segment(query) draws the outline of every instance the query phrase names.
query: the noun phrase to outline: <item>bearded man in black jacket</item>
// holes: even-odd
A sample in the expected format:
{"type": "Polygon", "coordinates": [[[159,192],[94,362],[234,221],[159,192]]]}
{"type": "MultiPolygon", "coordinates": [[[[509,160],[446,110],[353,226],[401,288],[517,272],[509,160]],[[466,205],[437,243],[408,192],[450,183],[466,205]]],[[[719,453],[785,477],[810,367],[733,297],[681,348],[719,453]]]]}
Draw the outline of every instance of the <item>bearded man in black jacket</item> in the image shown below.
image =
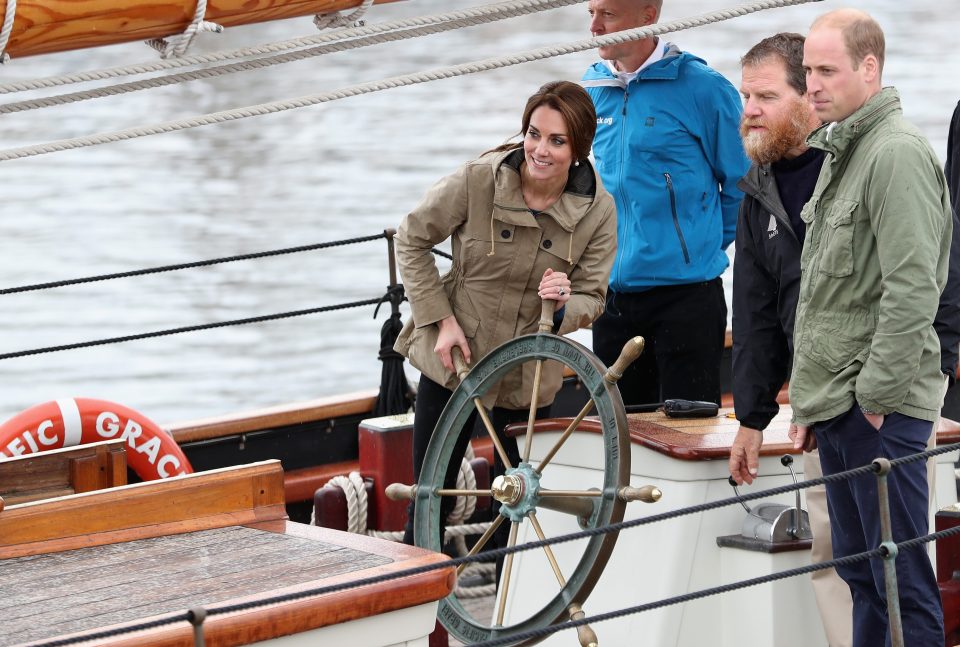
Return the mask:
{"type": "MultiPolygon", "coordinates": [[[[741,131],[745,149],[753,164],[738,186],[746,193],[739,212],[735,246],[733,290],[733,391],[735,408],[740,427],[731,449],[730,473],[738,483],[751,483],[757,475],[762,433],[779,410],[776,397],[788,378],[793,350],[793,330],[800,280],[800,257],[806,229],[799,213],[813,191],[823,159],[823,151],[806,147],[806,136],[820,124],[806,96],[805,72],[802,66],[804,37],[798,34],[781,33],[761,41],[741,59],[744,106],[741,131]]],[[[941,369],[951,382],[955,380],[960,336],[960,103],[951,123],[946,170],[955,219],[949,276],[934,324],[941,342],[941,369]]],[[[817,603],[830,646],[842,646],[852,644],[851,597],[847,586],[832,569],[816,571],[812,576],[817,603]]],[[[820,562],[833,558],[824,486],[806,489],[806,498],[814,539],[811,561],[820,562]]],[[[817,451],[810,445],[803,454],[806,479],[822,476],[817,451]]]]}

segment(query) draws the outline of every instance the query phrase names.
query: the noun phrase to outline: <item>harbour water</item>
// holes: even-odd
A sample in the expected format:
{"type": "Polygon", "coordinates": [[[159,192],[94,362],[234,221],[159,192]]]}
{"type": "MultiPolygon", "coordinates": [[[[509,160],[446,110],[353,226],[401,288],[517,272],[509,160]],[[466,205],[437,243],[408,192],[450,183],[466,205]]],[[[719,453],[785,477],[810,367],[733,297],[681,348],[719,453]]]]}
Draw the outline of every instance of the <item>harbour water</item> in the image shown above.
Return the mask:
{"type": "MultiPolygon", "coordinates": [[[[524,99],[547,79],[577,79],[596,53],[586,52],[484,73],[386,91],[232,123],[0,163],[4,189],[0,212],[0,288],[213,258],[373,234],[395,226],[435,180],[516,132],[524,99]]],[[[378,385],[379,320],[371,307],[0,361],[0,421],[34,404],[63,396],[99,397],[124,403],[163,423],[360,390],[378,385]]],[[[349,247],[0,297],[0,353],[249,317],[379,297],[388,283],[384,241],[349,247]]],[[[312,94],[362,82],[586,38],[588,19],[585,3],[507,22],[321,57],[284,66],[54,108],[4,115],[0,122],[0,148],[9,148],[312,94]]],[[[698,54],[738,85],[738,59],[751,44],[777,31],[805,31],[816,14],[842,5],[869,9],[887,31],[885,81],[900,88],[907,116],[921,128],[943,159],[949,117],[960,96],[960,58],[953,53],[953,40],[960,31],[960,15],[942,0],[852,0],[844,5],[830,0],[746,16],[668,36],[682,48],[698,54]]],[[[140,43],[15,60],[0,69],[0,83],[152,60],[157,54],[140,43]]],[[[194,51],[216,51],[314,34],[309,17],[228,30],[220,35],[202,35],[194,51]]],[[[368,23],[474,7],[480,0],[408,0],[370,9],[368,23]]],[[[663,22],[728,7],[728,0],[665,0],[663,22]]]]}

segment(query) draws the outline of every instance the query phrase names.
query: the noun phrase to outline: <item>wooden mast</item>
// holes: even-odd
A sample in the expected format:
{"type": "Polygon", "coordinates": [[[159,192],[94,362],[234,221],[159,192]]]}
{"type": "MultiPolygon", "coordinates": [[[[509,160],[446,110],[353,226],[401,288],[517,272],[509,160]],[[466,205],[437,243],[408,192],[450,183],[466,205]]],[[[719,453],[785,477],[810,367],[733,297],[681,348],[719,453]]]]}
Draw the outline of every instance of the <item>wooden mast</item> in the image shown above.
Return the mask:
{"type": "MultiPolygon", "coordinates": [[[[196,0],[18,0],[14,25],[6,51],[12,58],[171,36],[182,33],[191,22],[197,5],[196,0]]],[[[208,0],[205,19],[228,27],[348,9],[361,5],[361,0],[208,0]]],[[[5,12],[4,2],[0,2],[0,16],[5,12]]],[[[396,0],[374,0],[378,4],[396,0]]]]}

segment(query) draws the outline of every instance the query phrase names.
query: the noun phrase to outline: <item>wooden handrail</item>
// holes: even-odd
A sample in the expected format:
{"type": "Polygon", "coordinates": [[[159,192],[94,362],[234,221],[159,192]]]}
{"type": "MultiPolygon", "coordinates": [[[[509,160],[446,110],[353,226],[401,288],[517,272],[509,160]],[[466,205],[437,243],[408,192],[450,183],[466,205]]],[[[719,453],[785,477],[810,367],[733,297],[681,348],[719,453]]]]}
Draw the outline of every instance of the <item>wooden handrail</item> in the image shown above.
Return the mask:
{"type": "Polygon", "coordinates": [[[369,413],[373,410],[378,391],[373,389],[307,401],[293,403],[233,414],[174,423],[165,427],[179,444],[228,436],[297,424],[307,423],[369,413]]]}
{"type": "Polygon", "coordinates": [[[281,461],[271,460],[242,466],[219,469],[184,476],[9,506],[0,515],[0,559],[85,547],[235,525],[286,519],[281,461]]]}

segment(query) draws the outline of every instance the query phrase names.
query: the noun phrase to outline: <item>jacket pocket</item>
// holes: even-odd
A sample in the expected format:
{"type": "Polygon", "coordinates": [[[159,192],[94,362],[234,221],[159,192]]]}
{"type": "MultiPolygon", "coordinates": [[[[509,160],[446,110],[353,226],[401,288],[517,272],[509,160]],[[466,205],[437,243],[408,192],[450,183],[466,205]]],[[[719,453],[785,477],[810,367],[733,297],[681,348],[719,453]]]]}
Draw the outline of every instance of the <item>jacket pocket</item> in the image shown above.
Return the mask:
{"type": "Polygon", "coordinates": [[[465,286],[464,278],[461,274],[445,286],[454,316],[468,339],[472,339],[476,336],[480,323],[480,318],[465,286]]]}
{"type": "Polygon", "coordinates": [[[853,248],[855,223],[854,218],[854,212],[858,206],[858,202],[849,200],[838,199],[831,206],[825,218],[825,229],[822,235],[821,250],[820,271],[824,274],[835,277],[845,277],[853,274],[854,263],[853,248]]]}
{"type": "Polygon", "coordinates": [[[668,172],[663,174],[664,176],[669,198],[673,221],[683,255],[686,264],[690,264],[690,258],[689,254],[679,219],[677,205],[675,190],[671,176],[668,172]]]}
{"type": "Polygon", "coordinates": [[[827,327],[815,326],[803,338],[797,346],[796,350],[832,373],[836,373],[846,368],[857,361],[864,362],[868,356],[870,348],[870,337],[858,339],[841,334],[832,326],[827,327]]]}

